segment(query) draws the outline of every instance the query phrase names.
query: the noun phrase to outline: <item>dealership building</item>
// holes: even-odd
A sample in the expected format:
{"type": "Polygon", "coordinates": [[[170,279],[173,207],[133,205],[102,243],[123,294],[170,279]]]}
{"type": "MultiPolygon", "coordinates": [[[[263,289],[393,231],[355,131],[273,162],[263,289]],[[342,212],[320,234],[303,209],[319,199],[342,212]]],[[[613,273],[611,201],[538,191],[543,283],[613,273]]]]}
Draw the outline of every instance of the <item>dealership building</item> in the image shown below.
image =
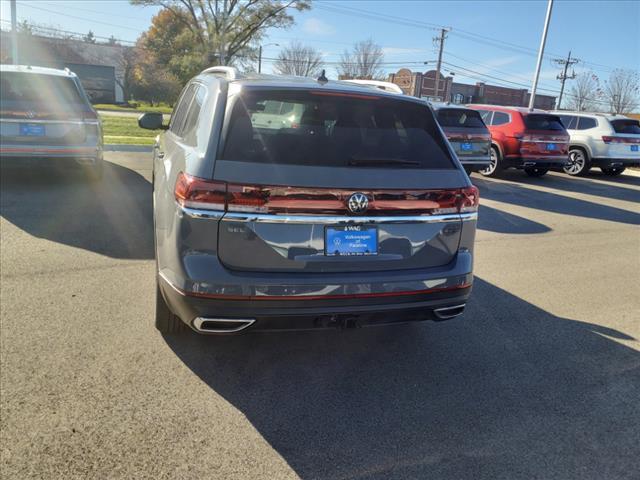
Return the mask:
{"type": "MultiPolygon", "coordinates": [[[[528,106],[530,95],[527,89],[518,89],[493,85],[482,82],[471,84],[453,82],[453,76],[440,75],[438,96],[435,91],[436,79],[436,71],[432,70],[422,73],[403,68],[389,75],[389,81],[398,85],[406,94],[414,96],[440,100],[458,104],[477,103],[510,106],[528,106]]],[[[554,96],[536,94],[534,107],[542,109],[550,110],[555,109],[556,97],[554,96]]]]}

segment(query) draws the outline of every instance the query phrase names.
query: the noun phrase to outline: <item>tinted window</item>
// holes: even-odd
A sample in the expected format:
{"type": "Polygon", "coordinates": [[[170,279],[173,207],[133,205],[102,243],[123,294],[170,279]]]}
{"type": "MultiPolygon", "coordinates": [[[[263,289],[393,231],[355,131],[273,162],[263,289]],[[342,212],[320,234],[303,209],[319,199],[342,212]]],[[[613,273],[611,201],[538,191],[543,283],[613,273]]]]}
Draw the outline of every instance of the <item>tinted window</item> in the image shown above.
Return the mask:
{"type": "Polygon", "coordinates": [[[529,130],[540,130],[563,131],[566,129],[558,116],[545,114],[529,114],[524,116],[525,127],[529,130]]]}
{"type": "Polygon", "coordinates": [[[457,127],[480,128],[484,128],[485,126],[478,112],[473,110],[457,109],[450,109],[445,108],[437,110],[437,119],[441,126],[446,127],[457,127]]]}
{"type": "Polygon", "coordinates": [[[87,104],[72,77],[48,75],[31,73],[9,72],[3,72],[0,81],[0,102],[5,103],[10,102],[40,104],[47,106],[70,104],[87,104]]]}
{"type": "Polygon", "coordinates": [[[227,160],[281,164],[320,166],[337,166],[393,168],[455,168],[444,140],[429,107],[409,102],[372,96],[367,98],[309,92],[254,91],[245,93],[235,103],[229,122],[228,132],[222,158],[227,160]],[[292,104],[295,119],[290,121],[291,114],[279,121],[272,119],[270,124],[263,123],[266,104],[272,100],[292,104]]]}
{"type": "Polygon", "coordinates": [[[186,115],[186,119],[183,127],[181,131],[181,136],[183,136],[188,143],[195,144],[195,138],[194,134],[196,129],[197,123],[205,94],[205,89],[200,86],[196,86],[194,95],[186,115]]]}
{"type": "Polygon", "coordinates": [[[558,117],[560,118],[561,122],[566,129],[576,129],[576,126],[578,117],[569,115],[559,115],[558,117]]]}
{"type": "Polygon", "coordinates": [[[485,125],[490,125],[493,112],[492,111],[482,110],[478,110],[485,125]]]}
{"type": "Polygon", "coordinates": [[[578,126],[577,129],[580,130],[584,130],[592,128],[594,128],[597,126],[597,122],[594,118],[584,117],[577,117],[579,118],[578,122],[578,126]]]}
{"type": "Polygon", "coordinates": [[[196,85],[190,84],[184,90],[172,114],[170,124],[170,130],[177,135],[180,135],[186,112],[193,97],[195,86],[196,85]]]}
{"type": "Polygon", "coordinates": [[[640,123],[638,120],[630,119],[624,119],[620,120],[616,120],[610,121],[616,133],[625,134],[640,134],[640,123]]]}
{"type": "Polygon", "coordinates": [[[501,125],[506,124],[510,122],[510,116],[507,114],[503,112],[496,112],[498,111],[494,112],[494,113],[491,125],[501,125]]]}

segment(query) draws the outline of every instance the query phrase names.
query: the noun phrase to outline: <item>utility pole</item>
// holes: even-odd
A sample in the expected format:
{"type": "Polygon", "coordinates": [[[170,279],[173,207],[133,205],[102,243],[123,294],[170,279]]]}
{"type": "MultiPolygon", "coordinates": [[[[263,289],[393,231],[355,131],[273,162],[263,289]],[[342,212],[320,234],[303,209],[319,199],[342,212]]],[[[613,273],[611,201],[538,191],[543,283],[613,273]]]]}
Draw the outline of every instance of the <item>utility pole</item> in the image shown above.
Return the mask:
{"type": "Polygon", "coordinates": [[[261,73],[262,54],[262,45],[259,46],[258,64],[258,73],[261,73]]]}
{"type": "Polygon", "coordinates": [[[531,95],[528,108],[531,110],[533,110],[535,102],[535,98],[540,71],[543,58],[546,41],[550,20],[553,4],[553,0],[548,0],[548,3],[545,21],[539,50],[538,55],[536,69],[534,75],[531,95]]]}
{"type": "Polygon", "coordinates": [[[435,79],[434,97],[438,97],[439,90],[440,76],[440,72],[445,39],[447,34],[450,29],[442,28],[439,37],[435,37],[434,39],[439,45],[439,52],[436,70],[435,79]]]}
{"type": "Polygon", "coordinates": [[[11,27],[12,49],[12,61],[14,65],[19,64],[18,58],[17,31],[17,21],[16,0],[11,0],[10,7],[11,5],[11,27]]]}
{"type": "Polygon", "coordinates": [[[562,74],[557,75],[557,79],[561,80],[561,88],[558,101],[557,109],[560,110],[561,108],[561,103],[563,95],[565,84],[566,79],[575,79],[576,77],[575,71],[573,71],[571,76],[567,76],[567,71],[569,66],[577,63],[580,61],[577,59],[571,59],[571,52],[570,50],[568,56],[566,60],[560,59],[556,59],[553,61],[559,65],[564,65],[564,70],[562,74]]]}

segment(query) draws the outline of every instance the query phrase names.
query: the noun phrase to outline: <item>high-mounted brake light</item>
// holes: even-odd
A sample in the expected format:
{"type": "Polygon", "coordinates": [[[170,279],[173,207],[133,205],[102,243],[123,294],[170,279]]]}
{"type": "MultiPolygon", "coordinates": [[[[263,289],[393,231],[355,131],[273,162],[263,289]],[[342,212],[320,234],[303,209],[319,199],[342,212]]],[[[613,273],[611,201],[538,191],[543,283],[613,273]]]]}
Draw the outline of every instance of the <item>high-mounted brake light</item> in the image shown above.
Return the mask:
{"type": "Polygon", "coordinates": [[[342,92],[328,91],[312,91],[308,92],[313,95],[323,96],[342,97],[362,99],[369,100],[377,100],[381,98],[377,96],[360,94],[342,92]]]}

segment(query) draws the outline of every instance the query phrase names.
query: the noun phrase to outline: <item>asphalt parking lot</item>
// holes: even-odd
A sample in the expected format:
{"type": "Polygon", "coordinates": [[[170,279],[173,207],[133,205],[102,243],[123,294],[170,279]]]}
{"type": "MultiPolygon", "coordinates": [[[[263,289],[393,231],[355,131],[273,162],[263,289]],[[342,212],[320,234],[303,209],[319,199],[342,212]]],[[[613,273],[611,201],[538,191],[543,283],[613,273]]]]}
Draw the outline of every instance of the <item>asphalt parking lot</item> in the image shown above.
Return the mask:
{"type": "Polygon", "coordinates": [[[638,479],[640,469],[640,176],[569,178],[559,173],[535,180],[514,171],[501,180],[474,179],[482,195],[477,245],[474,294],[463,317],[447,322],[343,331],[247,335],[240,337],[161,336],[153,327],[154,275],[149,154],[109,152],[104,182],[96,187],[61,172],[3,169],[1,181],[1,469],[3,478],[94,479],[120,478],[311,479],[638,479]]]}

